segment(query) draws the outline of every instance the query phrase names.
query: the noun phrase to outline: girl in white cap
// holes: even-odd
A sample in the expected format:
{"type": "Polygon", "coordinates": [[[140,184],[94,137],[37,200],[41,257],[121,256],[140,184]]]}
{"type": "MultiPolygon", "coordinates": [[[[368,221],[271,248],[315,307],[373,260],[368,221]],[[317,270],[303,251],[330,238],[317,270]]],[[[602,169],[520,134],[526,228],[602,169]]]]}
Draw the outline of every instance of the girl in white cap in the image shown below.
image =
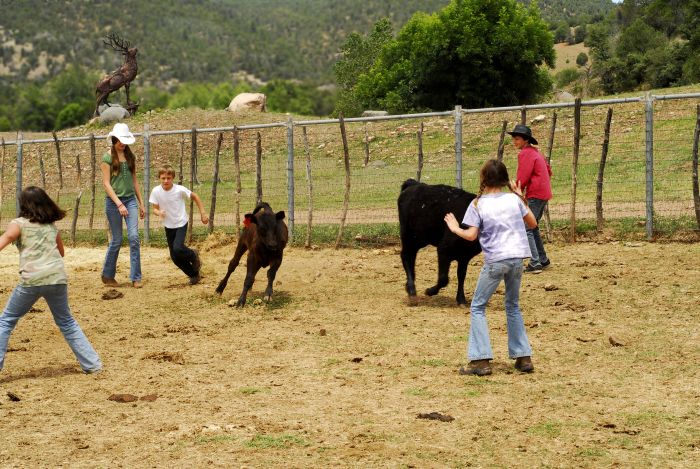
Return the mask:
{"type": "Polygon", "coordinates": [[[138,229],[138,218],[144,219],[145,215],[145,210],[141,193],[136,174],[135,157],[129,146],[135,142],[135,138],[125,123],[116,123],[108,136],[111,140],[111,151],[104,154],[101,164],[102,181],[106,193],[105,206],[105,212],[109,225],[111,236],[102,272],[102,282],[109,286],[119,286],[115,279],[117,259],[122,242],[123,231],[122,218],[126,222],[130,253],[130,280],[135,288],[142,288],[142,279],[140,261],[140,249],[138,229]]]}

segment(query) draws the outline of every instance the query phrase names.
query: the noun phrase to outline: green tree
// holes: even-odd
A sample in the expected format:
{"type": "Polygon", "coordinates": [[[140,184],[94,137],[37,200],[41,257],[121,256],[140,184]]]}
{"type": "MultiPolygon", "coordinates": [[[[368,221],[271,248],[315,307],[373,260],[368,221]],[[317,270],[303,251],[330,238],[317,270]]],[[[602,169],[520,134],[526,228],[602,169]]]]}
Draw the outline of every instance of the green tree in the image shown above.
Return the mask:
{"type": "Polygon", "coordinates": [[[334,66],[334,72],[339,90],[335,110],[335,114],[342,111],[347,116],[356,116],[361,114],[364,109],[362,103],[356,98],[355,89],[360,76],[368,72],[378,57],[383,48],[392,38],[392,29],[390,21],[386,18],[375,23],[371,32],[365,38],[356,32],[350,34],[341,48],[342,57],[334,66]]]}
{"type": "Polygon", "coordinates": [[[585,52],[581,52],[577,55],[576,62],[577,66],[582,67],[584,67],[588,62],[588,56],[585,52]]]}
{"type": "Polygon", "coordinates": [[[58,130],[70,127],[74,127],[80,125],[85,121],[84,110],[80,104],[76,103],[70,103],[59,112],[54,125],[54,130],[58,130]]]}
{"type": "Polygon", "coordinates": [[[361,75],[355,88],[355,94],[366,108],[382,108],[394,113],[435,109],[444,110],[459,104],[469,107],[518,104],[536,101],[551,90],[552,80],[543,66],[554,67],[554,54],[552,38],[534,3],[528,9],[514,0],[453,0],[444,9],[433,15],[418,13],[411,18],[395,38],[384,46],[379,57],[369,71],[361,75]]]}

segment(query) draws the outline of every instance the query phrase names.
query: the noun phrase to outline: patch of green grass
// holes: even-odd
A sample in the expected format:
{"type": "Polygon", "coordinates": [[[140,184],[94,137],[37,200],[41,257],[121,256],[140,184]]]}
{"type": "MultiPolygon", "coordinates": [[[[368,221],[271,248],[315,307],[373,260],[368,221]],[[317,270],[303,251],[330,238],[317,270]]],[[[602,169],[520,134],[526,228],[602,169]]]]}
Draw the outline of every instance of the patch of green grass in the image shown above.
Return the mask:
{"type": "Polygon", "coordinates": [[[284,434],[276,436],[272,435],[263,435],[259,434],[254,436],[250,441],[246,442],[245,446],[250,448],[263,449],[274,449],[289,448],[293,446],[309,446],[309,443],[296,435],[284,434]]]}
{"type": "Polygon", "coordinates": [[[229,435],[212,435],[210,436],[200,436],[195,439],[194,444],[198,444],[221,443],[235,441],[236,437],[229,435]]]}
{"type": "Polygon", "coordinates": [[[411,395],[409,396],[424,397],[433,397],[434,393],[431,392],[424,388],[408,388],[404,390],[404,394],[411,395]]]}
{"type": "Polygon", "coordinates": [[[532,426],[527,431],[531,434],[545,436],[554,438],[561,434],[561,423],[554,421],[545,421],[532,426]]]}
{"type": "Polygon", "coordinates": [[[577,455],[584,457],[592,457],[597,458],[606,456],[608,453],[604,450],[597,448],[586,448],[579,451],[577,455]]]}

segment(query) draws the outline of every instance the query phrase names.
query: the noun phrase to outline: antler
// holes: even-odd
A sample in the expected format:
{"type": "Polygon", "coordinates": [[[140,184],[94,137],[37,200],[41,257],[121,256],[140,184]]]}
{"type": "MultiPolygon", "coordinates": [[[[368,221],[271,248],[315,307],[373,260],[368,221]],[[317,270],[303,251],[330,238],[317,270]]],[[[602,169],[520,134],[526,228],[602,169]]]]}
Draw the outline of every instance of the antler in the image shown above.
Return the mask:
{"type": "Polygon", "coordinates": [[[107,41],[103,41],[104,44],[110,46],[115,50],[123,52],[127,52],[131,46],[130,42],[124,39],[117,33],[112,33],[106,36],[107,41]]]}

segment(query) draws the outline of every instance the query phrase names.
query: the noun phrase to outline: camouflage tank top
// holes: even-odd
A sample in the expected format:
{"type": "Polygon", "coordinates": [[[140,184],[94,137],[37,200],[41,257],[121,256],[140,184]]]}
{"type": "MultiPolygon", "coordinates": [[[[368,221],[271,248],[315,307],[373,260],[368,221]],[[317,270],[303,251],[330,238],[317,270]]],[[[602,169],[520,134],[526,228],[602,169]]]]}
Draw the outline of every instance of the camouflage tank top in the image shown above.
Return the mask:
{"type": "Polygon", "coordinates": [[[16,244],[19,250],[20,258],[20,285],[27,286],[34,286],[60,284],[67,284],[67,276],[65,271],[63,259],[58,250],[56,239],[58,231],[53,223],[47,224],[32,223],[24,217],[20,217],[11,221],[19,226],[21,232],[16,244]]]}

